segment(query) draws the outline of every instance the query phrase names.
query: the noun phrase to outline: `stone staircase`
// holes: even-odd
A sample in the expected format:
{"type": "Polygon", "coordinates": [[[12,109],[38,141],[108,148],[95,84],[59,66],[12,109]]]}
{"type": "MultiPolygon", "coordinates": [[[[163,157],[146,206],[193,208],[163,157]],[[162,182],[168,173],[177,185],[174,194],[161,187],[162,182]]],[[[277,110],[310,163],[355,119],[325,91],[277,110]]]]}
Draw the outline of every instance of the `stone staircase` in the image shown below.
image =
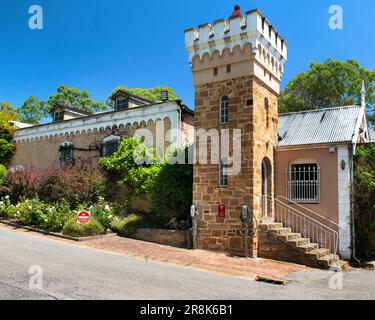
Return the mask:
{"type": "Polygon", "coordinates": [[[335,270],[346,270],[350,265],[345,261],[340,260],[330,253],[330,249],[320,248],[317,243],[311,243],[310,239],[304,237],[299,233],[294,233],[291,228],[284,227],[282,223],[272,223],[260,225],[259,244],[259,256],[261,257],[296,263],[305,265],[309,267],[315,268],[335,270]]]}

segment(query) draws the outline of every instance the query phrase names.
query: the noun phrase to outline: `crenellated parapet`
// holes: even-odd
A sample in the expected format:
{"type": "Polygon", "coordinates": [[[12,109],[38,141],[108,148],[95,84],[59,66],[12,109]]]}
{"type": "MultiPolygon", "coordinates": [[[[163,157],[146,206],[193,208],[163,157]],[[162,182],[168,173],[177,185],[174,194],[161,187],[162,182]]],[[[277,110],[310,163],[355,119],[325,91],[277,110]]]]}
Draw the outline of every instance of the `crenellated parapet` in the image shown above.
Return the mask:
{"type": "Polygon", "coordinates": [[[201,61],[207,57],[211,58],[217,55],[222,56],[225,51],[229,50],[232,54],[237,46],[242,50],[249,50],[258,63],[265,68],[265,72],[269,73],[278,80],[281,80],[284,65],[287,59],[287,43],[284,39],[258,9],[246,12],[243,16],[237,5],[238,13],[232,16],[228,19],[221,19],[216,21],[212,24],[205,24],[201,25],[197,28],[192,28],[185,31],[185,48],[188,50],[190,66],[194,68],[194,60],[197,56],[201,61]]]}

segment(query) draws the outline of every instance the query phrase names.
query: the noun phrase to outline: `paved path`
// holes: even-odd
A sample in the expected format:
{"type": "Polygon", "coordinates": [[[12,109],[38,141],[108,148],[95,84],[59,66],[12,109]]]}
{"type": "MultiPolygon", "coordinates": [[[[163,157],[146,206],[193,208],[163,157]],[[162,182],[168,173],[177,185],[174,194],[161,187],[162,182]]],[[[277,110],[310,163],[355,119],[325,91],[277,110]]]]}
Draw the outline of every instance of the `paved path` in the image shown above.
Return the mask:
{"type": "Polygon", "coordinates": [[[334,291],[329,289],[328,282],[331,275],[325,271],[300,272],[287,275],[291,282],[288,286],[278,286],[251,281],[247,278],[220,275],[189,268],[163,263],[146,261],[87,247],[89,243],[82,245],[22,231],[20,232],[7,227],[0,226],[0,299],[168,299],[322,299],[375,299],[375,273],[368,271],[353,271],[344,275],[344,290],[334,291]],[[36,264],[43,269],[43,290],[30,290],[28,269],[36,264]]]}

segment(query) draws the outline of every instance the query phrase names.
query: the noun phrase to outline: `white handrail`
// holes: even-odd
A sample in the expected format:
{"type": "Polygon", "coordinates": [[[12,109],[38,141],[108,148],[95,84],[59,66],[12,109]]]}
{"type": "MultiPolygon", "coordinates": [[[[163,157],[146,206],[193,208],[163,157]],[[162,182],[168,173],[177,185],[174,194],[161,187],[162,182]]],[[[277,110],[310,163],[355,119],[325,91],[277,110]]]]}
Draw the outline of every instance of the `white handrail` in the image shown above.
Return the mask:
{"type": "MultiPolygon", "coordinates": [[[[313,227],[306,231],[311,233],[306,236],[313,239],[320,234],[322,237],[323,229],[327,238],[325,239],[326,245],[329,241],[329,250],[334,253],[335,258],[337,258],[338,247],[338,243],[339,235],[337,231],[320,222],[316,220],[312,217],[301,212],[295,208],[277,199],[270,196],[262,196],[260,197],[267,198],[272,201],[278,206],[285,210],[288,210],[288,213],[284,212],[285,218],[286,219],[286,214],[290,215],[291,214],[295,217],[294,220],[296,223],[295,227],[291,225],[288,227],[293,227],[298,230],[298,223],[301,228],[303,223],[305,227],[306,222],[313,227]],[[330,236],[333,240],[333,246],[331,246],[332,242],[330,236]],[[300,220],[297,219],[303,219],[303,222],[300,220]]],[[[279,218],[282,220],[282,214],[275,219],[279,218]]],[[[279,221],[284,223],[288,223],[287,221],[279,221]]]]}
{"type": "Polygon", "coordinates": [[[291,200],[286,197],[281,195],[278,195],[274,198],[281,198],[292,204],[304,209],[305,210],[326,221],[327,221],[332,224],[336,226],[340,229],[344,228],[342,227],[338,224],[335,222],[331,220],[326,217],[325,217],[310,209],[301,205],[296,202],[291,200]]]}

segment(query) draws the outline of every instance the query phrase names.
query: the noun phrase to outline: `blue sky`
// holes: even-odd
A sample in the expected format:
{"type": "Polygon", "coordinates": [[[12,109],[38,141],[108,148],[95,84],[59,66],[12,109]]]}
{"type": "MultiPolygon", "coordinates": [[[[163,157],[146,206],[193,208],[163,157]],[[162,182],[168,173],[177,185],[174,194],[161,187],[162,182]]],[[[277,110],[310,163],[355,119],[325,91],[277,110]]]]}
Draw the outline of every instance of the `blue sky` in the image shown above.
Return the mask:
{"type": "Polygon", "coordinates": [[[310,61],[322,61],[328,57],[345,60],[352,57],[366,68],[375,69],[375,39],[373,27],[375,16],[375,0],[265,0],[261,1],[195,0],[139,0],[135,1],[119,0],[98,1],[94,0],[0,0],[0,101],[10,102],[18,108],[28,96],[34,95],[43,100],[56,91],[57,87],[62,84],[88,90],[94,100],[104,101],[109,93],[116,87],[122,85],[130,87],[150,87],[162,85],[171,86],[188,106],[193,107],[194,93],[191,75],[184,46],[183,30],[229,16],[235,4],[240,4],[243,12],[258,7],[289,43],[289,55],[283,80],[283,86],[296,74],[307,69],[310,61]],[[41,5],[44,11],[44,30],[29,30],[28,25],[28,8],[34,4],[41,5]],[[342,5],[344,12],[344,29],[334,31],[328,28],[329,7],[334,4],[342,5]]]}

